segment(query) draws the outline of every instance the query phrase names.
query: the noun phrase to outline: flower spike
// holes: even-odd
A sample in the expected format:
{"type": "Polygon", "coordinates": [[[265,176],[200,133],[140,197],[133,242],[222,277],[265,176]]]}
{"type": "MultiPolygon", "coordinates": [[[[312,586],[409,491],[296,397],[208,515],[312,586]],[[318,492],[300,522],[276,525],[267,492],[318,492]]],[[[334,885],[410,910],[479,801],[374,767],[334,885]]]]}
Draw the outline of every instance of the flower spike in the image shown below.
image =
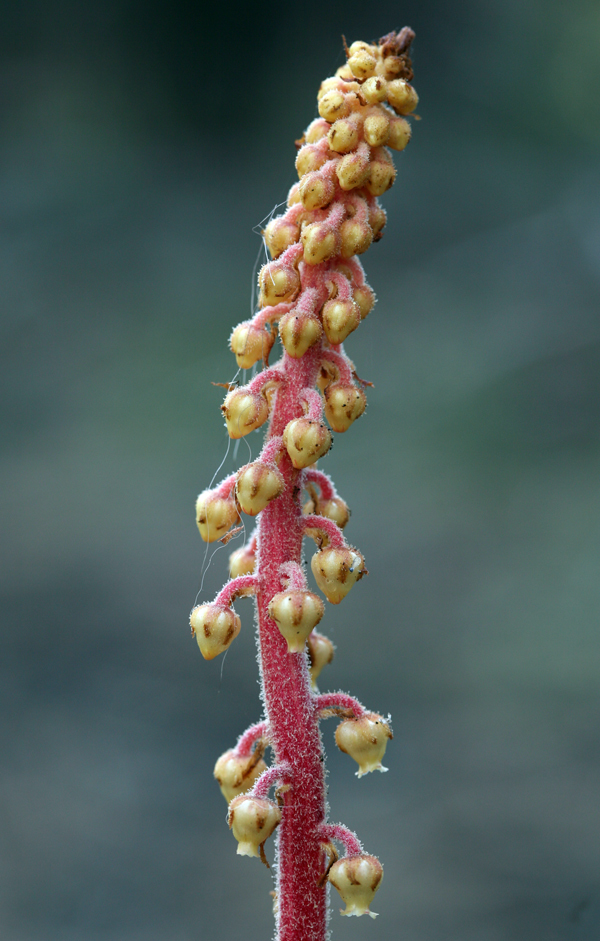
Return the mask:
{"type": "Polygon", "coordinates": [[[274,833],[276,841],[276,941],[327,941],[327,881],[337,889],[346,905],[342,915],[375,915],[369,907],[384,875],[380,860],[365,853],[357,836],[341,824],[329,824],[320,722],[335,715],[339,722],[335,735],[337,746],[358,763],[358,776],[383,768],[382,759],[392,732],[387,721],[345,692],[317,692],[316,683],[334,656],[333,642],[315,629],[327,618],[326,603],[339,604],[367,571],[363,554],[345,541],[351,513],[330,479],[316,464],[365,412],[367,382],[360,379],[342,344],[360,349],[355,337],[375,305],[375,294],[366,281],[360,257],[385,234],[386,214],[378,200],[398,179],[391,152],[403,152],[411,139],[410,117],[418,103],[409,51],[415,34],[408,26],[373,43],[353,42],[347,50],[347,61],[321,85],[317,97],[318,115],[297,143],[297,183],[291,187],[284,212],[269,221],[262,234],[271,259],[258,272],[258,311],[233,329],[229,343],[238,368],[256,370],[245,386],[229,385],[222,408],[228,435],[237,440],[262,427],[266,438],[258,457],[197,498],[196,519],[203,541],[228,541],[247,516],[256,519],[256,530],[229,557],[230,580],[211,603],[194,606],[190,622],[203,657],[210,660],[228,649],[242,627],[233,601],[250,594],[254,597],[264,720],[250,727],[217,761],[213,773],[229,805],[228,822],[238,843],[238,854],[265,858],[264,843],[274,833]],[[325,601],[308,587],[303,555],[304,536],[317,543],[310,566],[325,601]],[[271,766],[263,759],[268,746],[272,752],[271,766]]]}

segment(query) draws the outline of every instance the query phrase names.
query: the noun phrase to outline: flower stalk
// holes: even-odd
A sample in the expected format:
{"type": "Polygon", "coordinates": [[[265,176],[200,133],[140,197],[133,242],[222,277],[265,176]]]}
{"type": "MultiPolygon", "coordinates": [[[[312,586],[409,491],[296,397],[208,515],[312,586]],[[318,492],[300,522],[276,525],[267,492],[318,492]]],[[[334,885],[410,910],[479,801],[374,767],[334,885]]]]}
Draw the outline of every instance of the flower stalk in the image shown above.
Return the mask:
{"type": "Polygon", "coordinates": [[[324,759],[319,721],[338,716],[337,745],[358,762],[358,776],[379,769],[391,731],[387,721],[344,692],[318,694],[316,680],[333,655],[333,644],[315,630],[326,610],[320,596],[310,591],[303,566],[303,538],[310,537],[317,546],[310,564],[318,587],[330,603],[338,604],[367,572],[362,554],[345,540],[349,511],[328,476],[314,465],[329,451],[334,435],[344,433],[365,412],[367,383],[360,380],[342,345],[361,324],[376,302],[357,256],[382,237],[386,216],[377,199],[394,183],[396,172],[388,148],[403,150],[410,138],[409,116],[417,104],[409,52],[414,33],[407,27],[372,44],[356,42],[347,51],[347,62],[322,84],[318,96],[319,118],[312,122],[299,142],[296,163],[300,182],[290,189],[287,212],[269,223],[262,235],[273,259],[259,273],[259,311],[234,329],[229,342],[239,367],[247,369],[262,361],[263,368],[245,387],[230,387],[222,408],[230,438],[237,439],[268,423],[260,457],[197,498],[198,528],[204,541],[227,540],[243,514],[257,518],[257,528],[245,545],[230,556],[231,579],[213,601],[193,608],[190,625],[204,657],[210,659],[227,649],[240,631],[242,622],[231,606],[237,597],[253,594],[257,611],[259,660],[264,720],[249,728],[217,762],[214,774],[229,805],[228,819],[241,855],[256,856],[266,862],[264,843],[275,832],[277,941],[326,941],[328,883],[336,887],[346,905],[345,915],[371,914],[369,906],[384,873],[377,858],[364,853],[356,834],[327,820],[324,759]],[[268,367],[277,332],[283,348],[280,361],[268,367]],[[270,768],[263,759],[267,746],[273,753],[270,768]]]}

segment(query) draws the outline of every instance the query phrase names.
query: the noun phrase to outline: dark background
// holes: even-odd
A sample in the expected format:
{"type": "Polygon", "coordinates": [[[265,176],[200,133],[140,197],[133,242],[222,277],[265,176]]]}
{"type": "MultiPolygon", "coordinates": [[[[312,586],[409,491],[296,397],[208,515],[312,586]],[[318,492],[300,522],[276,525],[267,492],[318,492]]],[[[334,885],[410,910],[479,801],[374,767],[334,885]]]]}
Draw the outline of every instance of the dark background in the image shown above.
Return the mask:
{"type": "MultiPolygon", "coordinates": [[[[380,303],[346,346],[362,377],[375,381],[367,414],[323,462],[354,511],[348,537],[364,551],[371,574],[340,607],[329,606],[322,626],[339,648],[321,689],[342,687],[395,720],[387,774],[355,780],[353,763],[334,749],[331,722],[326,727],[332,819],[345,821],[386,864],[377,924],[332,915],[334,938],[386,941],[591,941],[600,937],[599,729],[600,183],[600,8],[595,0],[487,0],[357,4],[197,4],[149,1],[5,3],[0,7],[0,262],[2,273],[2,535],[0,937],[6,941],[224,941],[234,936],[263,941],[272,936],[270,876],[259,863],[237,857],[212,769],[215,759],[259,713],[250,602],[239,603],[244,629],[224,661],[204,662],[189,635],[188,614],[200,585],[205,553],[194,524],[193,503],[227,453],[216,387],[236,371],[226,343],[232,326],[249,315],[253,266],[261,244],[253,229],[294,182],[294,141],[314,116],[317,85],[343,61],[342,40],[371,39],[408,22],[417,32],[414,59],[420,116],[393,189],[383,200],[390,216],[385,236],[363,259],[380,303]]],[[[201,598],[208,601],[223,583],[228,550],[221,548],[206,574],[201,598]]],[[[223,473],[248,460],[245,442],[224,462],[223,473]]],[[[247,439],[256,456],[261,435],[247,439]]]]}

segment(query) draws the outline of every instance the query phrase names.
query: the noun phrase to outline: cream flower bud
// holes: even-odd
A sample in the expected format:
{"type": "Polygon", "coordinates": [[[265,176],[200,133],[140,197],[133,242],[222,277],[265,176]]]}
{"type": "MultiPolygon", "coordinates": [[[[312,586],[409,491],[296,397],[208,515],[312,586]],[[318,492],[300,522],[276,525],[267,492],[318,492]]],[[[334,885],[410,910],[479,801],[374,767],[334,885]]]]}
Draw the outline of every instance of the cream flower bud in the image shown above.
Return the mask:
{"type": "Polygon", "coordinates": [[[362,254],[369,248],[373,240],[373,233],[368,223],[359,221],[356,217],[344,220],[339,229],[340,245],[340,254],[342,258],[350,258],[357,254],[362,254]]]}
{"type": "Polygon", "coordinates": [[[339,234],[326,223],[317,223],[306,225],[302,231],[301,240],[304,247],[303,260],[309,264],[315,265],[327,260],[337,253],[339,249],[339,234]]]}
{"type": "Polygon", "coordinates": [[[230,438],[235,439],[243,437],[262,425],[268,418],[269,411],[267,399],[264,393],[251,393],[242,387],[228,393],[221,408],[225,418],[226,425],[230,438]]]}
{"type": "Polygon", "coordinates": [[[334,522],[342,529],[346,526],[350,518],[350,511],[345,501],[338,497],[334,497],[329,500],[318,500],[318,514],[334,522]]]}
{"type": "Polygon", "coordinates": [[[376,57],[377,53],[376,47],[364,41],[354,41],[348,49],[348,56],[351,57],[362,52],[366,53],[372,56],[376,57]]]}
{"type": "Polygon", "coordinates": [[[349,755],[358,763],[359,769],[356,773],[359,778],[365,774],[375,770],[386,771],[381,762],[385,752],[388,740],[393,737],[389,726],[380,715],[373,713],[365,713],[357,718],[345,719],[338,726],[335,733],[336,743],[341,751],[349,755]]]}
{"type": "Polygon", "coordinates": [[[393,185],[396,175],[396,170],[390,156],[385,150],[379,149],[373,153],[372,159],[370,163],[369,177],[365,184],[368,191],[374,196],[380,196],[388,190],[393,185]]]}
{"type": "Polygon", "coordinates": [[[311,567],[318,586],[332,604],[338,604],[348,593],[353,586],[366,572],[363,556],[356,550],[343,547],[335,547],[329,546],[314,554],[311,561],[311,567]]]}
{"type": "Polygon", "coordinates": [[[319,89],[317,93],[317,100],[320,101],[323,96],[332,90],[339,90],[340,84],[340,80],[336,77],[330,77],[322,81],[319,89]]]}
{"type": "Polygon", "coordinates": [[[360,49],[351,55],[347,62],[347,65],[354,77],[360,80],[366,80],[374,74],[377,62],[376,57],[370,52],[365,49],[360,49]]]}
{"type": "Polygon", "coordinates": [[[284,252],[289,247],[297,242],[300,236],[300,230],[297,224],[287,221],[283,218],[276,218],[270,221],[264,230],[263,234],[267,247],[273,258],[276,258],[284,252]]]}
{"type": "Polygon", "coordinates": [[[259,303],[261,307],[275,305],[281,302],[294,300],[300,289],[300,278],[298,272],[294,267],[284,264],[280,261],[274,261],[262,267],[259,273],[258,281],[260,290],[259,303]]]}
{"type": "Polygon", "coordinates": [[[228,823],[238,843],[237,853],[241,855],[259,857],[259,847],[273,832],[281,819],[281,812],[275,803],[267,799],[254,797],[243,794],[234,798],[229,805],[228,823]]]}
{"type": "Polygon", "coordinates": [[[354,856],[347,856],[334,863],[328,875],[328,880],[338,891],[347,908],[340,913],[347,916],[369,914],[373,919],[378,915],[368,909],[383,877],[383,869],[378,859],[372,856],[362,854],[354,856]]]}
{"type": "Polygon", "coordinates": [[[365,182],[369,175],[369,159],[360,153],[352,153],[344,156],[340,161],[336,169],[336,174],[341,187],[347,191],[362,186],[365,182]]]}
{"type": "Polygon", "coordinates": [[[299,150],[295,164],[300,179],[306,174],[318,169],[325,163],[327,158],[325,153],[321,150],[315,149],[313,145],[305,145],[299,150]]]}
{"type": "Polygon", "coordinates": [[[326,425],[322,422],[303,417],[290,421],[283,432],[283,441],[293,465],[297,470],[312,465],[330,449],[332,442],[331,434],[326,425]]]}
{"type": "Polygon", "coordinates": [[[361,87],[360,93],[368,104],[378,104],[385,100],[387,96],[387,84],[385,79],[381,76],[375,75],[366,80],[361,87]]]}
{"type": "Polygon", "coordinates": [[[388,139],[390,127],[390,118],[381,110],[376,113],[370,114],[364,119],[363,130],[365,140],[370,146],[377,147],[385,145],[388,139]]]}
{"type": "Polygon", "coordinates": [[[327,206],[333,198],[335,193],[335,187],[331,179],[324,177],[322,173],[315,171],[304,176],[300,184],[300,197],[305,208],[310,211],[327,206]]]}
{"type": "Polygon", "coordinates": [[[335,75],[339,78],[346,82],[351,82],[354,80],[354,76],[347,64],[345,64],[337,69],[335,75]]]}
{"type": "Polygon", "coordinates": [[[332,88],[326,92],[320,99],[318,103],[318,110],[320,116],[331,124],[338,119],[347,116],[350,112],[350,103],[346,95],[338,89],[332,88]]]}
{"type": "Polygon", "coordinates": [[[385,226],[387,219],[387,215],[384,209],[376,203],[369,210],[369,224],[373,233],[373,240],[378,241],[382,235],[382,231],[385,226]]]}
{"type": "Polygon", "coordinates": [[[354,421],[364,413],[366,406],[366,395],[362,389],[352,384],[339,381],[328,386],[325,392],[325,416],[332,429],[339,433],[346,431],[354,421]]]}
{"type": "Polygon", "coordinates": [[[277,497],[284,491],[284,481],[281,473],[272,466],[260,461],[255,461],[244,468],[239,472],[236,484],[236,494],[238,502],[243,512],[251,516],[255,516],[263,510],[269,502],[277,497]]]}
{"type": "Polygon", "coordinates": [[[196,522],[202,538],[205,542],[214,542],[222,538],[240,518],[234,499],[217,496],[214,491],[206,490],[199,495],[196,502],[196,522]]]}
{"type": "Polygon", "coordinates": [[[324,331],[330,343],[336,345],[343,342],[359,325],[361,321],[360,311],[354,301],[350,300],[343,301],[335,298],[324,305],[322,315],[324,331]]]}
{"type": "Polygon", "coordinates": [[[316,143],[328,134],[329,130],[329,123],[323,119],[316,119],[310,124],[305,133],[305,139],[306,143],[316,143]]]}
{"type": "Polygon", "coordinates": [[[320,321],[316,316],[305,313],[299,313],[295,310],[291,310],[279,320],[279,332],[283,346],[288,354],[294,358],[301,358],[311,346],[318,342],[322,335],[323,329],[320,321]]]}
{"type": "Polygon", "coordinates": [[[414,111],[418,103],[418,96],[415,90],[409,83],[402,79],[395,79],[387,84],[387,97],[390,104],[398,114],[406,115],[414,111]]]}
{"type": "Polygon", "coordinates": [[[404,68],[404,62],[401,57],[395,56],[387,56],[383,61],[383,70],[387,79],[390,80],[394,79],[399,75],[400,75],[404,68]]]}
{"type": "Polygon", "coordinates": [[[257,779],[267,767],[263,759],[256,760],[254,755],[244,756],[237,755],[235,750],[229,750],[219,757],[214,768],[214,776],[218,783],[225,800],[229,803],[233,798],[244,793],[251,788],[257,779]]]}
{"type": "Polygon", "coordinates": [[[374,293],[370,287],[366,284],[356,288],[353,293],[353,298],[360,311],[361,319],[364,319],[374,307],[376,298],[374,293]]]}
{"type": "Polygon", "coordinates": [[[293,184],[288,193],[287,202],[287,206],[290,207],[300,202],[299,183],[293,184]]]}
{"type": "Polygon", "coordinates": [[[245,545],[229,555],[229,573],[231,578],[235,578],[240,576],[252,574],[255,570],[256,560],[256,554],[245,545]]]}
{"type": "Polygon", "coordinates": [[[274,342],[274,338],[271,332],[257,326],[250,321],[239,324],[234,330],[230,338],[230,348],[236,357],[237,365],[244,369],[250,368],[258,361],[267,359],[274,342]]]}
{"type": "Polygon", "coordinates": [[[309,670],[312,688],[316,689],[316,681],[325,666],[331,662],[334,656],[334,646],[330,639],[325,636],[313,631],[309,636],[307,640],[307,650],[309,661],[309,670]]]}
{"type": "Polygon", "coordinates": [[[402,151],[406,147],[410,140],[412,131],[410,123],[404,117],[395,117],[390,120],[390,125],[389,134],[387,142],[387,146],[397,151],[402,151]]]}
{"type": "Polygon", "coordinates": [[[232,608],[213,604],[197,606],[193,609],[190,618],[192,633],[195,637],[203,657],[207,660],[211,660],[227,649],[231,643],[240,632],[241,622],[239,617],[232,608]]]}
{"type": "Polygon", "coordinates": [[[331,150],[337,153],[346,154],[355,149],[360,141],[359,130],[360,123],[354,115],[353,117],[339,119],[332,125],[328,135],[328,141],[331,150]]]}
{"type": "Polygon", "coordinates": [[[302,652],[309,634],[320,621],[324,613],[324,605],[320,597],[310,591],[296,590],[289,590],[275,595],[269,604],[268,609],[269,613],[288,645],[288,653],[302,652]]]}

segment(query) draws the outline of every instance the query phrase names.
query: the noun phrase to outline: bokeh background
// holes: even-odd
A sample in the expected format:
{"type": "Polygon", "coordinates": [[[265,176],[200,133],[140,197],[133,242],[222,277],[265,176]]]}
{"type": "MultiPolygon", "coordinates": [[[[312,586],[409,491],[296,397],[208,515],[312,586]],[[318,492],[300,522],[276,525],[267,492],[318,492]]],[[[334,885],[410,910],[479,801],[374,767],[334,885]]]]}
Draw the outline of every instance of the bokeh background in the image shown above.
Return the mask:
{"type": "MultiPolygon", "coordinates": [[[[332,817],[349,825],[386,864],[376,923],[340,918],[333,898],[334,938],[418,941],[591,941],[600,937],[600,719],[598,622],[600,610],[600,176],[600,9],[594,0],[483,0],[358,4],[194,4],[181,0],[119,0],[3,3],[0,8],[2,359],[2,549],[0,935],[4,941],[219,941],[235,936],[262,941],[272,936],[270,876],[263,867],[236,856],[212,770],[215,759],[259,713],[250,601],[239,603],[244,629],[225,659],[205,664],[189,634],[187,618],[208,561],[201,598],[209,600],[223,583],[228,549],[206,555],[195,527],[192,504],[224,459],[223,473],[248,460],[247,443],[229,451],[218,407],[235,365],[226,345],[232,325],[250,314],[253,268],[262,243],[254,230],[294,182],[294,141],[314,116],[317,85],[343,61],[342,39],[371,39],[408,22],[417,32],[414,60],[421,118],[385,203],[390,215],[385,237],[363,259],[380,304],[346,346],[361,376],[374,381],[368,412],[323,462],[354,511],[349,538],[364,551],[371,574],[340,607],[329,607],[323,627],[339,647],[321,688],[344,688],[395,719],[388,774],[355,779],[351,760],[334,750],[332,722],[325,727],[332,817]]],[[[261,435],[246,439],[256,456],[261,435]]]]}

